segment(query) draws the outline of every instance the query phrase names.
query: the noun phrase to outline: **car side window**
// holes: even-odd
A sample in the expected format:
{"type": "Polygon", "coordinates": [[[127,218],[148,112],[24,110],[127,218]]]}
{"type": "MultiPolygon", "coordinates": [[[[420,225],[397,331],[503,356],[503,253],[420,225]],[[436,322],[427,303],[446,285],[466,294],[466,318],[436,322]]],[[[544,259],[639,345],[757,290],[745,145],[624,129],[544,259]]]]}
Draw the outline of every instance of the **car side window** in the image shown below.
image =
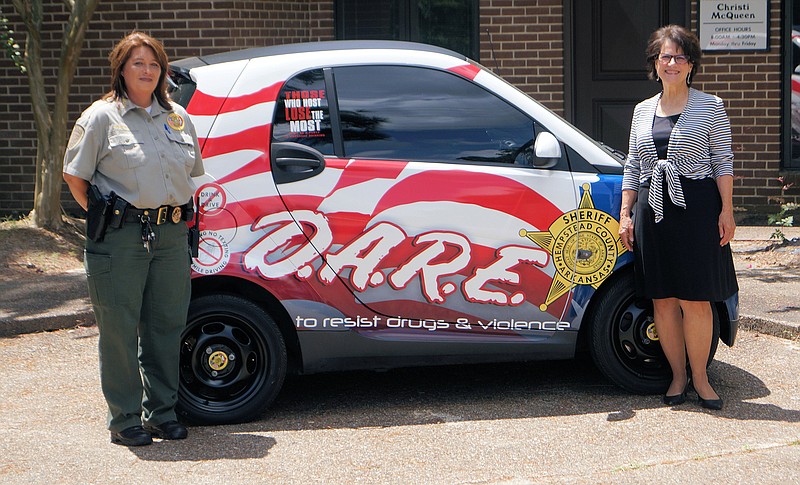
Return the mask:
{"type": "Polygon", "coordinates": [[[275,109],[275,117],[273,125],[273,140],[277,142],[295,142],[314,148],[326,155],[332,155],[334,150],[327,90],[322,69],[315,69],[296,75],[285,83],[278,96],[275,109]]]}
{"type": "Polygon", "coordinates": [[[334,70],[345,157],[353,157],[426,161],[526,164],[532,149],[534,133],[533,121],[525,114],[480,86],[450,72],[409,66],[377,66],[340,67],[334,70]]]}

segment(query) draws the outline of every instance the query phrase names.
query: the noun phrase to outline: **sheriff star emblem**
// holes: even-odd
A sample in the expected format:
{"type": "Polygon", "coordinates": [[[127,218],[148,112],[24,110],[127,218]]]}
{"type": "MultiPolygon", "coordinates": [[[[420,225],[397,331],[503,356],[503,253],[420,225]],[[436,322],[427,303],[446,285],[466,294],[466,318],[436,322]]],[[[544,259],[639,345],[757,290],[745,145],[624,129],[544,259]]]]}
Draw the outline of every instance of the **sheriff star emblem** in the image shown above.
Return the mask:
{"type": "Polygon", "coordinates": [[[627,250],[622,243],[618,233],[620,223],[610,215],[595,208],[591,195],[589,184],[583,184],[583,193],[578,209],[565,213],[551,224],[547,232],[532,232],[524,229],[520,230],[520,237],[526,237],[551,254],[556,270],[547,296],[540,308],[543,311],[556,300],[567,293],[578,284],[587,284],[596,289],[612,272],[618,257],[627,250]]]}

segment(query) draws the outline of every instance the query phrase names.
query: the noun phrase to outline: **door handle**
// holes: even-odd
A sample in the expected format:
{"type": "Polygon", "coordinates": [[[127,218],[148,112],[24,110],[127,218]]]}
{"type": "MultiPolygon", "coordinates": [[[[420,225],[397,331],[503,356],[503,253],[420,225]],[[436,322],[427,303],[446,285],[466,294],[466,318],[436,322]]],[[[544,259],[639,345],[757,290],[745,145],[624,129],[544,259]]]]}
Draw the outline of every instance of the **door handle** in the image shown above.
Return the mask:
{"type": "Polygon", "coordinates": [[[276,184],[295,182],[316,176],[324,170],[326,163],[323,155],[315,149],[300,144],[288,142],[274,143],[270,150],[271,154],[272,174],[276,184]]]}
{"type": "Polygon", "coordinates": [[[314,159],[292,157],[280,157],[276,159],[276,164],[283,168],[287,168],[291,166],[301,167],[305,167],[311,169],[317,168],[321,166],[320,160],[314,159]]]}

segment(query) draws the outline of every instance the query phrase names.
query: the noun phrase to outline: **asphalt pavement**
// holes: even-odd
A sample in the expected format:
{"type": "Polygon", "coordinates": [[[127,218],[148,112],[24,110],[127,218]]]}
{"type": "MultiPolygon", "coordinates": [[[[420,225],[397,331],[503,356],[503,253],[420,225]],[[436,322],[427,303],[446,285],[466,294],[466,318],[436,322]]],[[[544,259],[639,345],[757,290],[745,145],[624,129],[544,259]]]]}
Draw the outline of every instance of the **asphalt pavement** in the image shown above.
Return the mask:
{"type": "Polygon", "coordinates": [[[180,484],[184,483],[267,484],[495,484],[499,485],[580,484],[800,484],[800,346],[798,342],[742,330],[734,348],[721,345],[709,370],[711,382],[726,402],[722,412],[700,409],[693,391],[685,404],[664,407],[659,396],[631,395],[608,382],[588,360],[471,365],[399,369],[382,372],[342,372],[288,378],[275,402],[260,419],[246,424],[190,427],[188,440],[155,442],[150,447],[130,448],[111,444],[105,426],[106,407],[98,384],[97,327],[82,327],[54,332],[41,332],[0,339],[4,372],[0,384],[4,412],[0,413],[0,484],[180,484]]]}
{"type": "MultiPolygon", "coordinates": [[[[756,262],[750,263],[746,256],[762,251],[775,243],[770,237],[777,228],[769,226],[739,226],[731,246],[736,256],[737,275],[740,287],[740,328],[790,339],[800,339],[800,268],[763,267],[756,262]]],[[[89,300],[85,273],[81,270],[71,272],[45,275],[32,273],[30,279],[5,279],[0,276],[0,337],[9,337],[21,334],[93,325],[94,317],[89,300]]],[[[787,239],[800,238],[800,227],[790,227],[781,229],[787,239]]],[[[800,246],[795,245],[780,249],[800,253],[800,246]]]]}
{"type": "Polygon", "coordinates": [[[0,354],[5,365],[0,385],[4,413],[0,413],[0,483],[40,483],[83,484],[220,482],[232,484],[266,483],[513,484],[765,483],[772,484],[800,483],[800,341],[784,337],[798,337],[798,270],[766,269],[746,257],[769,246],[773,228],[739,228],[734,246],[741,289],[742,330],[733,349],[721,344],[709,369],[710,380],[726,402],[722,412],[700,409],[693,391],[685,404],[672,407],[661,405],[660,396],[631,395],[606,381],[588,359],[399,369],[382,372],[346,372],[289,377],[275,402],[259,420],[239,425],[190,427],[187,440],[172,442],[158,440],[151,446],[133,449],[111,444],[104,420],[106,409],[98,383],[97,328],[93,326],[84,273],[77,272],[9,284],[0,276],[0,354]]]}

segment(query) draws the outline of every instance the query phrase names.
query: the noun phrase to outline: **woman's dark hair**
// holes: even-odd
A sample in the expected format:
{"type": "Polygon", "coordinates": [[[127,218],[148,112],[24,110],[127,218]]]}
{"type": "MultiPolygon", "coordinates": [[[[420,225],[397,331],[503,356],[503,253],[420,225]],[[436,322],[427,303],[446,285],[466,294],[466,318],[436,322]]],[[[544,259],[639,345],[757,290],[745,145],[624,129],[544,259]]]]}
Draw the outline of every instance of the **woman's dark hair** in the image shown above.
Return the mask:
{"type": "Polygon", "coordinates": [[[661,27],[650,35],[646,51],[648,66],[648,78],[660,82],[657,73],[655,64],[661,51],[663,44],[668,40],[672,41],[675,45],[681,48],[683,52],[689,59],[692,64],[692,69],[687,79],[687,84],[690,85],[700,63],[702,52],[697,36],[680,25],[671,24],[661,27]]]}
{"type": "Polygon", "coordinates": [[[124,66],[134,49],[143,46],[150,48],[161,68],[157,87],[153,94],[164,109],[172,109],[169,102],[169,96],[167,90],[168,86],[166,78],[169,67],[168,57],[160,41],[142,32],[134,31],[123,39],[114,47],[109,55],[109,59],[111,67],[111,83],[112,89],[106,96],[117,100],[126,96],[126,88],[122,72],[124,66]]]}

